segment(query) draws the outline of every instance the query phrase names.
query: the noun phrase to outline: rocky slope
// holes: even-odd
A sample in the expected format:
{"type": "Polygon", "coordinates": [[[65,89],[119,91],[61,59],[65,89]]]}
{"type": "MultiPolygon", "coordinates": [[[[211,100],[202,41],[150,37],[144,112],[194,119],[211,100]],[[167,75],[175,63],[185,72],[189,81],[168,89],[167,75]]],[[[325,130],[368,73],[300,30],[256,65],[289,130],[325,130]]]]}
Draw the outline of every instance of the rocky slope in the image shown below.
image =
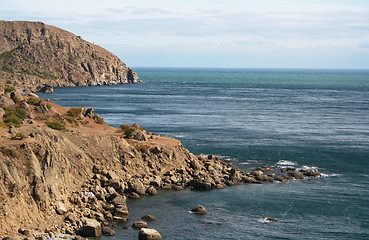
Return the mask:
{"type": "Polygon", "coordinates": [[[129,216],[126,198],[138,198],[143,195],[156,195],[159,189],[169,189],[180,190],[187,187],[200,190],[205,190],[243,183],[258,183],[299,179],[320,175],[316,170],[294,169],[277,169],[273,167],[262,167],[249,172],[242,172],[228,164],[223,163],[214,155],[194,155],[184,148],[178,140],[147,132],[137,125],[131,126],[123,125],[119,128],[109,127],[92,109],[80,108],[68,109],[42,99],[38,99],[36,95],[23,96],[17,91],[0,96],[0,172],[0,237],[13,236],[44,239],[48,237],[62,236],[66,234],[70,238],[76,234],[84,236],[93,236],[102,234],[101,227],[108,226],[112,220],[126,221],[129,216]]]}
{"type": "Polygon", "coordinates": [[[15,86],[18,88],[34,91],[38,90],[45,85],[64,87],[69,86],[84,86],[105,85],[140,82],[136,73],[125,65],[121,60],[110,52],[94,44],[90,43],[71,33],[53,26],[47,25],[41,22],[17,22],[0,21],[0,79],[1,83],[15,86]]]}

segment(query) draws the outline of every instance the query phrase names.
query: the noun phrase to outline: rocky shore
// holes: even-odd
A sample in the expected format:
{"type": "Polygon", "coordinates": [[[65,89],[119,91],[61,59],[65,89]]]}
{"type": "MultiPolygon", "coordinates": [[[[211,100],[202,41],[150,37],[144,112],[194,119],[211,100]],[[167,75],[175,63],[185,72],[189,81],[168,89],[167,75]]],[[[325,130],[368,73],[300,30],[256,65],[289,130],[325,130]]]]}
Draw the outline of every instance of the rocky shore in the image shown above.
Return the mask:
{"type": "Polygon", "coordinates": [[[312,169],[280,168],[272,166],[261,167],[250,171],[241,171],[219,160],[217,156],[203,154],[196,156],[183,147],[180,141],[153,133],[149,133],[136,124],[132,126],[122,125],[118,129],[105,124],[102,118],[91,109],[81,108],[65,108],[39,98],[34,93],[24,97],[17,91],[0,96],[1,143],[0,164],[0,207],[1,237],[11,237],[33,239],[42,239],[60,237],[73,238],[99,236],[103,234],[111,235],[115,232],[110,228],[112,221],[126,222],[130,216],[125,199],[157,194],[160,189],[180,190],[187,188],[198,190],[207,190],[240,184],[258,184],[320,176],[319,171],[312,169]]]}

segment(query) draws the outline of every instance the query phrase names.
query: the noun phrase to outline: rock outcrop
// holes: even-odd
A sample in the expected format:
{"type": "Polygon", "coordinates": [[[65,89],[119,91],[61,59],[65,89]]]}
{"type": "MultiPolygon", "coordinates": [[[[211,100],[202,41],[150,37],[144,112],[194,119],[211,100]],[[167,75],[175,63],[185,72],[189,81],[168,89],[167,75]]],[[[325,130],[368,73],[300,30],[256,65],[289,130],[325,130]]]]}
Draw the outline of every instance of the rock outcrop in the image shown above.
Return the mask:
{"type": "Polygon", "coordinates": [[[112,53],[69,32],[40,22],[36,22],[16,21],[12,22],[6,21],[0,21],[0,79],[6,84],[20,88],[34,91],[41,90],[48,92],[54,87],[83,86],[106,85],[129,83],[136,83],[140,81],[136,73],[112,53]]]}

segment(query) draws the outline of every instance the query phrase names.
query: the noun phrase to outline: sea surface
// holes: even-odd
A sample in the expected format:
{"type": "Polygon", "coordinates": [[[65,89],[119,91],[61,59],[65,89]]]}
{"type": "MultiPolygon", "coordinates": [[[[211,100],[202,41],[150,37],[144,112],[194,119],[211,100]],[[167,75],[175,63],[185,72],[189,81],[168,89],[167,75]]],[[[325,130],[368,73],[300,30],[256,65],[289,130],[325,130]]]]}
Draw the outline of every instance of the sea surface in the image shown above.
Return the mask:
{"type": "MultiPolygon", "coordinates": [[[[217,154],[224,160],[245,169],[267,165],[302,167],[306,166],[317,167],[324,177],[281,183],[271,183],[260,185],[241,185],[213,191],[161,191],[159,195],[128,201],[130,216],[129,225],[144,215],[153,214],[160,218],[157,222],[149,222],[149,227],[157,229],[165,239],[359,239],[369,239],[369,70],[312,70],[290,69],[195,69],[173,68],[134,68],[144,83],[138,84],[93,87],[57,88],[54,94],[40,96],[55,99],[62,106],[85,106],[94,108],[112,126],[137,123],[148,131],[180,139],[185,147],[194,153],[217,154]],[[189,209],[202,203],[209,211],[204,217],[189,213],[189,209]],[[279,222],[266,222],[267,217],[279,218],[279,222]]],[[[124,228],[124,224],[116,223],[117,236],[105,239],[137,239],[138,230],[124,228]]]]}

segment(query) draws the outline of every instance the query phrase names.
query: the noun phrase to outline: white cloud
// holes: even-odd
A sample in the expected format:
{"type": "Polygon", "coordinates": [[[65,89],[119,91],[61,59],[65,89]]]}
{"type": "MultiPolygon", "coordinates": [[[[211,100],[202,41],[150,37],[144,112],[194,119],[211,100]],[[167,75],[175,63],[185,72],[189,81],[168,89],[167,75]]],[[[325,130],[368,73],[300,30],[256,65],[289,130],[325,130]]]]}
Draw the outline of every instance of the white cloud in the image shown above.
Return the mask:
{"type": "Polygon", "coordinates": [[[302,1],[288,0],[260,0],[256,1],[238,0],[205,0],[199,1],[191,0],[183,1],[161,0],[152,1],[146,0],[127,1],[117,0],[109,0],[105,1],[89,0],[74,1],[68,0],[62,2],[56,1],[29,0],[10,1],[0,0],[2,7],[0,14],[6,19],[39,20],[72,31],[90,41],[94,41],[105,46],[113,46],[120,50],[131,49],[139,52],[143,49],[153,48],[162,51],[170,51],[190,49],[204,54],[221,49],[229,52],[271,49],[284,49],[288,51],[292,49],[362,49],[369,40],[369,1],[349,0],[327,0],[323,1],[311,0],[302,1]]]}

